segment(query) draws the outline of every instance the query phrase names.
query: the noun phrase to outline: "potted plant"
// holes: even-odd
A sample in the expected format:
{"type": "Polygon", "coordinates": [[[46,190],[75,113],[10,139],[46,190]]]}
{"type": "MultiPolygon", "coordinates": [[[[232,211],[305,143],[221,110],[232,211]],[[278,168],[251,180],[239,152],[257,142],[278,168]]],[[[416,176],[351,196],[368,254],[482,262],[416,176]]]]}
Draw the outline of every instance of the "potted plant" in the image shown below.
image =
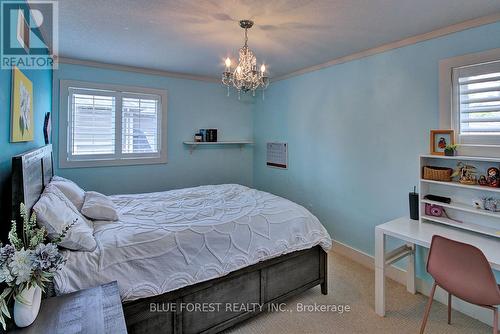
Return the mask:
{"type": "Polygon", "coordinates": [[[445,156],[454,156],[456,155],[456,151],[459,145],[457,144],[449,144],[451,145],[447,145],[444,150],[445,156]]]}
{"type": "Polygon", "coordinates": [[[46,241],[47,232],[45,228],[37,228],[35,213],[30,217],[22,203],[20,208],[23,221],[22,233],[19,237],[16,228],[16,222],[12,221],[12,227],[8,235],[9,244],[0,245],[0,287],[4,289],[0,294],[0,322],[5,331],[6,327],[6,318],[11,318],[10,309],[13,302],[14,316],[14,321],[18,327],[27,327],[35,320],[39,310],[42,292],[44,292],[47,285],[52,279],[56,271],[60,269],[66,261],[58,249],[57,245],[64,237],[69,229],[74,223],[65,227],[60,235],[51,242],[46,241]]]}

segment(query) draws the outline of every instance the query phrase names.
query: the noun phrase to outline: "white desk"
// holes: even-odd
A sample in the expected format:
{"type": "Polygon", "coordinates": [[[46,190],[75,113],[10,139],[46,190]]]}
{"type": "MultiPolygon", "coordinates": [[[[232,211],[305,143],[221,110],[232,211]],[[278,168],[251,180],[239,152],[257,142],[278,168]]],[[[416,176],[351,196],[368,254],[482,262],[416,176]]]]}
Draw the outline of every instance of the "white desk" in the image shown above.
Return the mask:
{"type": "Polygon", "coordinates": [[[407,290],[411,293],[415,293],[415,244],[429,249],[433,235],[440,235],[455,240],[473,245],[481,250],[485,255],[493,269],[500,270],[500,238],[497,239],[480,235],[475,233],[467,232],[444,225],[429,223],[419,223],[419,221],[411,220],[407,217],[403,217],[380,225],[375,228],[375,310],[378,315],[385,316],[385,270],[387,266],[408,255],[407,284],[407,290]],[[402,240],[408,244],[386,253],[386,236],[390,236],[402,240]]]}

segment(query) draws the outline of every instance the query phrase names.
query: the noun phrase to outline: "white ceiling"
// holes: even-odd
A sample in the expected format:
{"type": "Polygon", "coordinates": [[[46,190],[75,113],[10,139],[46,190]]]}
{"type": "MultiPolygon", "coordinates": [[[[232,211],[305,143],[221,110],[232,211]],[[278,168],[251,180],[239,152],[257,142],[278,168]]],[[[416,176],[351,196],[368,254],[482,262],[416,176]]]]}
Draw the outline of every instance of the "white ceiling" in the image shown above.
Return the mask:
{"type": "Polygon", "coordinates": [[[243,32],[236,21],[249,18],[255,21],[255,26],[249,32],[249,46],[255,51],[259,63],[263,61],[268,65],[272,77],[283,75],[300,69],[381,45],[471,19],[500,12],[500,0],[271,0],[206,0],[59,0],[59,52],[61,56],[116,64],[141,67],[204,76],[218,77],[223,68],[223,59],[230,54],[234,60],[243,42],[243,32]]]}

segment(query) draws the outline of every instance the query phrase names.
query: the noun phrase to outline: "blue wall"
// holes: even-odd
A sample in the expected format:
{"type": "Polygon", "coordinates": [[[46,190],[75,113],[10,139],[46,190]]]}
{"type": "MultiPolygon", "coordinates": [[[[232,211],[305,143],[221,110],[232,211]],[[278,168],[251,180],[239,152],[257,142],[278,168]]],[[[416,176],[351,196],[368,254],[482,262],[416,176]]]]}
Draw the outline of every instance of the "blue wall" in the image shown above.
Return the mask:
{"type": "Polygon", "coordinates": [[[11,177],[11,160],[12,156],[37,147],[44,145],[43,128],[44,117],[45,113],[51,111],[52,91],[52,70],[21,70],[32,81],[34,98],[33,102],[34,110],[34,140],[30,142],[16,143],[10,143],[11,86],[12,76],[12,71],[1,69],[0,72],[0,190],[0,212],[1,228],[2,232],[9,227],[8,220],[11,209],[11,177]]]}
{"type": "Polygon", "coordinates": [[[106,69],[78,65],[60,64],[59,69],[54,71],[55,96],[59,96],[59,80],[63,79],[148,87],[167,90],[168,112],[168,163],[153,165],[63,169],[58,168],[58,128],[59,98],[54,102],[53,133],[57,174],[74,180],[85,189],[98,191],[106,194],[151,192],[205,184],[236,183],[252,186],[252,168],[253,150],[251,146],[244,147],[240,152],[240,147],[206,147],[195,150],[191,155],[189,149],[181,143],[186,140],[192,140],[197,129],[213,127],[219,129],[219,140],[251,139],[253,135],[252,111],[253,107],[252,101],[238,101],[234,94],[227,98],[225,90],[220,84],[106,69]]]}
{"type": "Polygon", "coordinates": [[[11,102],[11,92],[12,70],[0,70],[0,140],[0,185],[2,194],[0,200],[0,215],[4,220],[10,211],[10,193],[11,189],[10,185],[11,161],[12,156],[44,145],[43,126],[45,112],[51,112],[52,88],[52,71],[48,70],[37,70],[21,71],[33,82],[33,89],[34,99],[33,103],[34,109],[34,140],[30,142],[14,143],[10,143],[10,124],[11,102]]]}
{"type": "Polygon", "coordinates": [[[418,182],[418,155],[428,152],[429,129],[439,127],[438,84],[438,64],[441,59],[500,47],[500,22],[427,41],[309,73],[271,84],[264,101],[257,103],[254,118],[255,137],[254,168],[254,187],[286,197],[305,206],[313,212],[327,228],[334,239],[369,254],[374,254],[374,226],[408,213],[408,193],[418,182]],[[266,141],[285,141],[289,143],[289,170],[281,170],[265,167],[265,145],[266,141]]]}

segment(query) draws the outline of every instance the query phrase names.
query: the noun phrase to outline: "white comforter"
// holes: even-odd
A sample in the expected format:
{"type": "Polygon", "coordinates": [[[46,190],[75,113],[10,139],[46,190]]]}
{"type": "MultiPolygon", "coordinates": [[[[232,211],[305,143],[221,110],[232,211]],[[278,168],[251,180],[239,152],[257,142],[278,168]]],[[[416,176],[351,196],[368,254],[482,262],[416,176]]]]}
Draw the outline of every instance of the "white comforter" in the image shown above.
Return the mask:
{"type": "Polygon", "coordinates": [[[297,250],[310,248],[319,244],[327,251],[331,246],[331,237],[315,216],[303,207],[288,200],[260,191],[239,185],[226,185],[204,186],[156,193],[110,196],[118,208],[120,220],[115,222],[95,222],[95,236],[98,246],[94,252],[84,252],[66,251],[67,264],[55,277],[55,289],[58,294],[68,293],[117,279],[122,300],[132,300],[160,294],[203,281],[223,276],[231,272],[258,262],[297,250]]]}

